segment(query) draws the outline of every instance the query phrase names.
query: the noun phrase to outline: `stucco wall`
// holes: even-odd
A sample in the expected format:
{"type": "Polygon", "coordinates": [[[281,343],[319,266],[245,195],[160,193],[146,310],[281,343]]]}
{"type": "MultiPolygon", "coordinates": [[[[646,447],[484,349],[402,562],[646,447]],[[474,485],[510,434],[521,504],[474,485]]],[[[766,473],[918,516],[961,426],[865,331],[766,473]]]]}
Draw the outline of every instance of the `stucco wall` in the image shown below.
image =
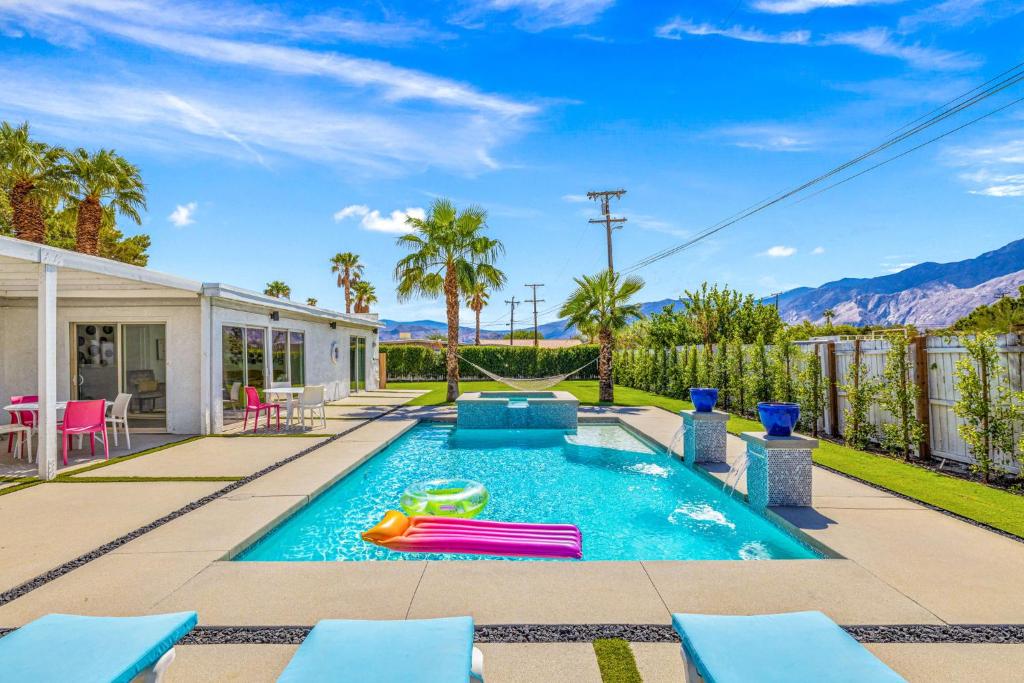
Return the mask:
{"type": "MultiPolygon", "coordinates": [[[[162,323],[166,326],[167,428],[170,433],[192,434],[200,432],[200,358],[197,341],[200,337],[200,309],[198,301],[164,300],[148,300],[136,302],[60,299],[58,303],[57,330],[57,400],[68,400],[71,395],[71,357],[69,345],[72,323],[162,323]]],[[[0,305],[0,399],[6,404],[11,395],[36,393],[37,377],[36,339],[37,335],[36,300],[17,301],[9,300],[0,305]]]]}
{"type": "Polygon", "coordinates": [[[334,400],[348,395],[350,378],[349,340],[353,334],[366,338],[367,360],[367,388],[376,388],[378,384],[377,337],[368,329],[349,328],[340,323],[332,330],[327,321],[280,312],[279,320],[271,322],[268,310],[218,299],[213,301],[210,312],[211,318],[212,414],[213,432],[223,429],[223,394],[222,331],[224,326],[260,327],[266,329],[268,348],[272,328],[303,332],[305,336],[305,385],[322,384],[326,386],[327,400],[334,400]],[[332,362],[330,351],[332,342],[337,343],[339,351],[337,363],[332,362]]]}

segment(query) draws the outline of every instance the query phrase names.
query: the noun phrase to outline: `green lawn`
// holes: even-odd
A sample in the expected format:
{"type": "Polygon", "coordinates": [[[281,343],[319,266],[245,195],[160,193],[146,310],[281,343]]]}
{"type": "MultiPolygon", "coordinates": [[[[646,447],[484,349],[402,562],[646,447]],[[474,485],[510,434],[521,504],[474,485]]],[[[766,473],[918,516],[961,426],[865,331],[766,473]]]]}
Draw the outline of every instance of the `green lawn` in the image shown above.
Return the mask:
{"type": "MultiPolygon", "coordinates": [[[[823,441],[813,455],[815,462],[843,473],[1019,536],[1024,537],[1024,497],[984,485],[941,474],[894,459],[823,441]]],[[[615,404],[629,406],[652,405],[674,412],[693,407],[689,402],[656,395],[630,388],[615,387],[615,404]]],[[[407,388],[426,389],[431,391],[413,401],[413,405],[436,405],[444,402],[446,385],[442,382],[391,383],[388,388],[407,388]]],[[[554,389],[572,392],[584,405],[597,405],[597,381],[565,381],[554,389]]],[[[761,431],[759,422],[733,415],[726,427],[734,435],[744,431],[761,431]]],[[[508,388],[496,382],[464,382],[460,384],[461,391],[503,390],[508,388]]]]}

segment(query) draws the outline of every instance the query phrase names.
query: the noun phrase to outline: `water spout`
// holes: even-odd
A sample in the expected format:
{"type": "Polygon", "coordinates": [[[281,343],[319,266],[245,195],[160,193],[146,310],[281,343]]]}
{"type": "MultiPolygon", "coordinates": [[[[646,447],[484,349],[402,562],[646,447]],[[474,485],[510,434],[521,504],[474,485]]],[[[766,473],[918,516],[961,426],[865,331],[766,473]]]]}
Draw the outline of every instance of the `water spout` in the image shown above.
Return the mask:
{"type": "Polygon", "coordinates": [[[683,448],[680,448],[685,437],[686,431],[686,425],[684,422],[677,431],[670,442],[666,450],[666,455],[672,456],[678,453],[681,457],[685,458],[685,453],[683,448]]]}
{"type": "Polygon", "coordinates": [[[723,492],[728,490],[730,499],[734,494],[740,479],[746,471],[749,460],[748,456],[745,452],[742,458],[735,465],[730,467],[730,470],[723,485],[723,492]]]}

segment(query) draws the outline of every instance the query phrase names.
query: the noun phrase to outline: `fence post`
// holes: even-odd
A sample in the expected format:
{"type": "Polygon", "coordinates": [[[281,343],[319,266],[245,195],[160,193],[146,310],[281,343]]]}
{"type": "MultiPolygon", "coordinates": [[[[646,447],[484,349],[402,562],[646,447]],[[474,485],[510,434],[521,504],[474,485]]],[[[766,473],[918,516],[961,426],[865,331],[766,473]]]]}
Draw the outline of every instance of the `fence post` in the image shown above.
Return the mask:
{"type": "Polygon", "coordinates": [[[380,389],[387,389],[387,352],[379,352],[379,381],[378,385],[380,389]]]}
{"type": "Polygon", "coordinates": [[[918,458],[922,460],[930,459],[931,451],[929,380],[927,352],[927,335],[917,335],[913,340],[914,352],[914,374],[918,392],[916,404],[916,418],[922,425],[922,439],[918,446],[918,458]]]}
{"type": "Polygon", "coordinates": [[[831,437],[839,437],[838,428],[838,393],[836,373],[837,373],[837,367],[834,341],[828,341],[826,348],[826,361],[828,377],[829,422],[829,433],[831,437]]]}

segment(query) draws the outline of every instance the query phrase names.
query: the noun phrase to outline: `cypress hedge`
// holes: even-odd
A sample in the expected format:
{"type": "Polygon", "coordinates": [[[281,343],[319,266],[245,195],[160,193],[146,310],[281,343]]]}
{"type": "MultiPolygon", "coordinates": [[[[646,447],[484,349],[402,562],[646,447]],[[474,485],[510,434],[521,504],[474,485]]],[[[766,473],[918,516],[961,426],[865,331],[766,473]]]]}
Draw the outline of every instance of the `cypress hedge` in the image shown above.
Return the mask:
{"type": "MultiPolygon", "coordinates": [[[[497,375],[512,378],[546,377],[569,373],[597,359],[599,346],[595,345],[582,345],[560,348],[539,348],[516,346],[464,346],[459,348],[459,356],[497,375]]],[[[387,378],[392,381],[437,381],[446,379],[444,351],[414,345],[382,343],[380,349],[387,354],[387,378]]],[[[465,362],[460,362],[460,378],[466,380],[489,379],[477,369],[465,362]]],[[[597,364],[594,362],[569,379],[597,379],[597,364]]]]}

